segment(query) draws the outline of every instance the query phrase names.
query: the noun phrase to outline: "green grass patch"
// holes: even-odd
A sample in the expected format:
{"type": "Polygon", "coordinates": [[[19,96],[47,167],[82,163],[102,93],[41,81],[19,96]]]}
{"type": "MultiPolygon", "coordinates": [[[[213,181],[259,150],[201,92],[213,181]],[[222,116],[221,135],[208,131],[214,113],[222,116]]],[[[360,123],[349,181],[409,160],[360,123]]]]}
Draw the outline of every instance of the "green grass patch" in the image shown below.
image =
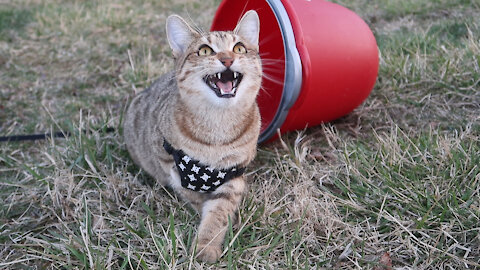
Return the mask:
{"type": "Polygon", "coordinates": [[[391,0],[383,0],[378,2],[378,4],[385,13],[393,17],[409,15],[416,15],[425,16],[431,14],[432,12],[436,12],[452,8],[466,8],[473,5],[476,2],[472,0],[456,0],[452,1],[444,0],[391,0]]]}
{"type": "Polygon", "coordinates": [[[0,40],[11,42],[14,35],[13,34],[14,32],[19,33],[23,31],[25,26],[32,20],[32,11],[27,9],[10,7],[6,6],[7,7],[0,7],[0,40]]]}
{"type": "MultiPolygon", "coordinates": [[[[348,169],[335,181],[335,185],[342,193],[329,190],[344,200],[346,204],[342,212],[349,217],[350,221],[356,223],[369,220],[379,232],[392,235],[392,239],[400,236],[393,232],[397,220],[409,230],[400,233],[409,238],[410,233],[434,247],[448,248],[460,241],[468,243],[478,243],[477,231],[465,228],[476,228],[480,221],[479,200],[480,168],[478,168],[480,148],[478,142],[479,134],[474,133],[461,139],[459,135],[440,134],[433,132],[410,136],[397,128],[391,135],[378,135],[375,143],[367,145],[361,144],[348,146],[345,150],[344,164],[348,164],[348,169]],[[448,228],[450,237],[444,238],[441,231],[448,228]],[[423,234],[417,233],[423,230],[429,231],[429,239],[423,234]]],[[[461,258],[465,253],[461,250],[455,250],[450,253],[461,258]]],[[[433,254],[424,253],[421,257],[425,260],[433,254]]]]}

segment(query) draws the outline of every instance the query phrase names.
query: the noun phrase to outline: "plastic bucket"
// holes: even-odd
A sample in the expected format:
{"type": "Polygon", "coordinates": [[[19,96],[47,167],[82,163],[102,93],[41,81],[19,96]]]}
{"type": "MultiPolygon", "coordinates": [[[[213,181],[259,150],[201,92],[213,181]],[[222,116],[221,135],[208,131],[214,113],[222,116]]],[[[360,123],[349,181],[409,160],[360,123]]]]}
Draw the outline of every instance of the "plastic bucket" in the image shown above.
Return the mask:
{"type": "Polygon", "coordinates": [[[369,27],[358,15],[342,6],[321,0],[224,0],[218,8],[211,27],[211,31],[224,31],[233,29],[243,14],[249,10],[256,10],[260,18],[260,55],[262,59],[264,74],[261,90],[257,99],[262,118],[262,126],[259,142],[263,142],[273,137],[279,128],[282,132],[313,126],[336,119],[349,113],[366,99],[375,84],[379,65],[377,44],[369,27]]]}

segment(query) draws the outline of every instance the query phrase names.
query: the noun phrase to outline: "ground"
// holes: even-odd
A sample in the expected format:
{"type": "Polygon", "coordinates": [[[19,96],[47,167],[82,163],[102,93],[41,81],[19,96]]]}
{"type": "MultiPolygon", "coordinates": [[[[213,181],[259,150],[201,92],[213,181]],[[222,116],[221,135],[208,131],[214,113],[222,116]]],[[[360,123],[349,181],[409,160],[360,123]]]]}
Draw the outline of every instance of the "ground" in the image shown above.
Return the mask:
{"type": "Polygon", "coordinates": [[[3,2],[0,6],[0,136],[61,130],[72,134],[69,138],[32,142],[0,143],[0,269],[13,269],[218,269],[480,269],[480,16],[480,3],[476,0],[349,0],[335,1],[358,13],[371,28],[377,40],[380,56],[380,68],[376,85],[367,100],[352,113],[334,122],[283,135],[281,140],[260,146],[256,160],[248,169],[249,188],[238,215],[239,221],[229,229],[222,258],[214,265],[197,262],[188,252],[198,225],[198,215],[168,190],[157,185],[130,160],[122,139],[120,125],[126,104],[136,91],[140,91],[173,66],[171,53],[165,39],[165,18],[172,13],[178,13],[207,30],[219,1],[125,0],[86,1],[64,0],[20,0],[3,2]],[[116,127],[118,132],[105,132],[106,127],[116,127]]]}

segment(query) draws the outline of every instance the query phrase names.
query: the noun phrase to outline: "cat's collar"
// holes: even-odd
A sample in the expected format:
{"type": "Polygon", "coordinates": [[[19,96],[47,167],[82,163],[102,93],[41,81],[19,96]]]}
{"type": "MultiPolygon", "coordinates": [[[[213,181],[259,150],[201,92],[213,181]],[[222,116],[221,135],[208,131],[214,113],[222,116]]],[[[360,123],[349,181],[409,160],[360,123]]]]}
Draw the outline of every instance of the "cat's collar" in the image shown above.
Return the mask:
{"type": "Polygon", "coordinates": [[[173,156],[181,181],[182,187],[203,193],[207,193],[215,191],[219,186],[232,179],[241,176],[245,171],[245,167],[234,166],[227,169],[216,169],[204,164],[201,162],[185,154],[182,150],[173,148],[171,144],[165,139],[164,140],[163,147],[169,154],[173,156]]]}

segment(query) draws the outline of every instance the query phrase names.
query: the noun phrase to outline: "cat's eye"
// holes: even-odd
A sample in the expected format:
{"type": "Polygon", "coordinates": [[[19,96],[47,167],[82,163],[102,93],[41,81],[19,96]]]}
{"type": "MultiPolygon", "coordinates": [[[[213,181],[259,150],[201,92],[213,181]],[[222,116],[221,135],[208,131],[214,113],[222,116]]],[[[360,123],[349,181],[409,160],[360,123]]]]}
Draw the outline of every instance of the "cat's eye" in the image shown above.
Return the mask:
{"type": "Polygon", "coordinates": [[[198,51],[198,55],[201,56],[208,56],[213,54],[213,48],[212,50],[209,46],[205,45],[202,45],[198,51]]]}
{"type": "Polygon", "coordinates": [[[245,54],[247,51],[245,47],[242,43],[238,43],[234,46],[233,51],[234,53],[241,54],[245,54]]]}

